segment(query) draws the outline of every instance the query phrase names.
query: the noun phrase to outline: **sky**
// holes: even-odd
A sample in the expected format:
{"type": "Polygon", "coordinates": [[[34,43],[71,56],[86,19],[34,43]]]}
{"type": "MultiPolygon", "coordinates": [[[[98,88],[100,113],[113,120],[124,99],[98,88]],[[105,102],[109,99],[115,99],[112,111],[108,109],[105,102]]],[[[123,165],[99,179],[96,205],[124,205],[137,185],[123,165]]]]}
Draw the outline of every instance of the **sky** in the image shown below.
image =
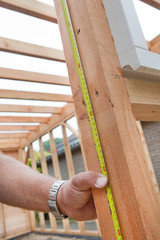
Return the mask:
{"type": "MultiPolygon", "coordinates": [[[[4,37],[35,44],[58,49],[63,50],[59,29],[57,24],[42,20],[6,9],[0,7],[0,20],[1,24],[0,31],[0,37],[4,37]]],[[[68,76],[67,68],[65,63],[63,63],[24,56],[22,56],[15,54],[0,52],[0,67],[10,68],[37,72],[53,74],[57,75],[68,76]]],[[[151,40],[159,34],[160,34],[160,11],[138,0],[133,0],[134,4],[142,29],[144,36],[147,41],[151,40]]],[[[71,90],[70,87],[60,86],[54,86],[49,84],[35,83],[20,81],[17,82],[13,80],[0,79],[0,89],[20,90],[51,93],[58,93],[71,94],[71,90]]],[[[0,104],[38,105],[41,106],[63,106],[66,104],[64,102],[60,103],[53,102],[35,101],[12,100],[0,99],[0,104]]],[[[47,4],[53,5],[53,0],[38,0],[47,4]]],[[[77,126],[74,119],[70,124],[77,126]]],[[[5,113],[0,113],[0,116],[8,115],[5,113]]],[[[59,131],[56,133],[56,136],[60,136],[59,131]]],[[[42,116],[42,114],[33,114],[37,116],[42,116]]],[[[49,116],[45,114],[44,117],[49,116]]],[[[34,116],[31,113],[30,116],[34,116]]]]}

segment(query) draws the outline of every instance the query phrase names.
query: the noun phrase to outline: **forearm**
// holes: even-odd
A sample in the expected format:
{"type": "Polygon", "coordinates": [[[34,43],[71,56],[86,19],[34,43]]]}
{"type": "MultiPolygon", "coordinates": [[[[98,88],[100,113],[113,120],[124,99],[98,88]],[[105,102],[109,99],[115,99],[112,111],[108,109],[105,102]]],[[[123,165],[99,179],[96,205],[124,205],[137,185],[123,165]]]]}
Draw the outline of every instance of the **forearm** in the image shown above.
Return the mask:
{"type": "Polygon", "coordinates": [[[0,154],[0,201],[9,205],[20,207],[31,210],[44,211],[49,211],[48,204],[49,191],[51,186],[56,180],[55,178],[41,174],[33,170],[27,166],[21,163],[10,157],[0,154]]]}

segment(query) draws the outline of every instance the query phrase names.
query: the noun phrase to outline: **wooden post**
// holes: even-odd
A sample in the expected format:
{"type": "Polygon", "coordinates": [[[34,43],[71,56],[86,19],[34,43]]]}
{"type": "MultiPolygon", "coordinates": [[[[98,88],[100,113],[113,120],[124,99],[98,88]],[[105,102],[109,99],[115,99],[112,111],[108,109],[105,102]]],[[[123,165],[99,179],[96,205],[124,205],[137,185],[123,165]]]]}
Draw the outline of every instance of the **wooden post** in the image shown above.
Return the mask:
{"type": "MultiPolygon", "coordinates": [[[[160,210],[157,198],[151,183],[148,171],[144,163],[144,153],[142,144],[138,133],[135,119],[132,110],[130,101],[121,70],[110,29],[107,20],[104,8],[101,0],[81,0],[77,1],[73,0],[67,0],[68,4],[81,58],[95,116],[107,168],[110,183],[124,240],[151,240],[158,239],[160,235],[160,210]]],[[[100,172],[100,169],[94,145],[89,122],[80,88],[79,81],[68,34],[60,0],[55,0],[55,4],[64,47],[65,55],[68,68],[78,122],[85,156],[89,170],[94,170],[100,172]]],[[[97,213],[100,225],[103,240],[109,239],[116,240],[115,234],[105,191],[99,190],[93,190],[97,213]]]]}
{"type": "MultiPolygon", "coordinates": [[[[73,162],[72,155],[69,143],[66,132],[65,126],[63,124],[62,126],[63,140],[65,152],[66,160],[68,169],[69,177],[71,178],[75,175],[75,171],[73,162]]],[[[83,233],[85,230],[85,226],[84,222],[78,222],[79,228],[81,233],[83,233]]]]}
{"type": "MultiPolygon", "coordinates": [[[[52,161],[54,170],[55,176],[57,179],[61,179],[61,176],[59,163],[56,149],[56,145],[53,137],[52,131],[49,131],[50,142],[50,146],[52,155],[52,161]]],[[[63,219],[62,221],[64,229],[66,232],[69,231],[70,227],[69,224],[69,220],[67,219],[63,219]]]]}
{"type": "MultiPolygon", "coordinates": [[[[48,175],[48,171],[47,164],[45,156],[44,151],[43,143],[41,138],[39,138],[40,153],[41,159],[41,165],[43,174],[44,174],[48,175]]],[[[55,217],[50,213],[49,212],[49,217],[52,230],[54,233],[57,229],[57,226],[55,217]]]]}
{"type": "Polygon", "coordinates": [[[0,202],[1,210],[2,219],[3,229],[3,237],[6,237],[6,225],[5,218],[4,209],[4,205],[1,203],[0,202]]]}
{"type": "MultiPolygon", "coordinates": [[[[37,171],[37,167],[35,158],[32,144],[29,145],[29,149],[31,160],[32,168],[36,171],[37,171]]],[[[45,224],[44,213],[42,212],[37,213],[39,214],[39,218],[40,222],[41,231],[44,231],[45,227],[45,224]]],[[[35,227],[36,226],[35,215],[33,211],[31,214],[31,216],[32,220],[31,218],[32,227],[35,227]]]]}

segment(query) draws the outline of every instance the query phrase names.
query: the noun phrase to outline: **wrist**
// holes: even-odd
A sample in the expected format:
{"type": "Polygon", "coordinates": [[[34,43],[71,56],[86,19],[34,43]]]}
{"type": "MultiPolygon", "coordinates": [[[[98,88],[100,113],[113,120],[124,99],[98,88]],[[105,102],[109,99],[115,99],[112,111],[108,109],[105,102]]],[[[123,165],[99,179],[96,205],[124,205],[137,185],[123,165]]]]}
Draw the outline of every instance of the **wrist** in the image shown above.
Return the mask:
{"type": "Polygon", "coordinates": [[[59,190],[62,194],[62,187],[65,183],[67,181],[57,180],[58,181],[54,182],[50,189],[49,196],[49,200],[48,202],[49,208],[52,214],[58,219],[61,219],[69,217],[63,213],[62,209],[63,203],[61,206],[60,202],[61,204],[61,200],[62,198],[60,196],[61,196],[63,195],[59,193],[59,190]],[[58,196],[59,194],[59,197],[58,196]]]}

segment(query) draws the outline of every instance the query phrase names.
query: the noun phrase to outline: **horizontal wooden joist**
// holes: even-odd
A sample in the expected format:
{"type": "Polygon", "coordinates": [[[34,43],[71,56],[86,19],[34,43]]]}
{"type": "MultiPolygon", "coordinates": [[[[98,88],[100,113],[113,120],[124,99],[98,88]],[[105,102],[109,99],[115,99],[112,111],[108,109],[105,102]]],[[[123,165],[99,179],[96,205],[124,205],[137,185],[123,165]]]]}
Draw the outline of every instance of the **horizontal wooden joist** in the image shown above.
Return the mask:
{"type": "Polygon", "coordinates": [[[57,23],[57,19],[55,10],[54,6],[51,6],[40,2],[35,0],[13,0],[1,0],[0,3],[0,7],[2,7],[15,11],[22,13],[38,18],[52,22],[57,23]]]}
{"type": "Polygon", "coordinates": [[[18,54],[23,55],[34,57],[51,60],[62,62],[65,62],[65,59],[63,51],[47,47],[37,45],[29,43],[19,41],[0,37],[0,50],[6,52],[14,53],[18,54]]]}
{"type": "Polygon", "coordinates": [[[160,84],[158,81],[154,81],[150,80],[129,78],[130,79],[126,79],[126,82],[128,90],[132,105],[135,116],[137,121],[160,121],[160,84]]]}
{"type": "Polygon", "coordinates": [[[75,115],[75,109],[73,104],[68,104],[63,107],[60,115],[50,117],[49,122],[48,120],[47,124],[40,124],[39,129],[39,133],[30,133],[28,138],[24,140],[22,140],[21,145],[22,149],[23,148],[26,146],[27,146],[34,141],[48,132],[53,129],[60,125],[65,121],[66,121],[75,115]]]}
{"type": "Polygon", "coordinates": [[[12,139],[19,138],[17,139],[22,138],[27,138],[28,137],[28,133],[0,133],[0,139],[12,139]]]}
{"type": "Polygon", "coordinates": [[[11,90],[6,90],[0,89],[0,98],[13,99],[33,100],[50,101],[70,102],[71,104],[73,101],[72,97],[71,95],[55,94],[50,93],[32,92],[23,91],[11,90]]]}
{"type": "Polygon", "coordinates": [[[38,106],[34,106],[18,105],[14,105],[0,104],[0,112],[19,112],[26,113],[24,112],[33,113],[45,113],[60,114],[61,110],[61,108],[59,107],[52,107],[38,106]]]}
{"type": "Polygon", "coordinates": [[[141,1],[146,3],[153,7],[154,7],[160,10],[160,0],[141,0],[141,1]]]}
{"type": "Polygon", "coordinates": [[[20,117],[10,116],[0,116],[0,123],[47,123],[49,119],[50,118],[42,117],[22,117],[18,116],[20,117]]]}
{"type": "Polygon", "coordinates": [[[20,140],[18,139],[0,139],[0,150],[8,150],[6,149],[10,150],[12,149],[16,149],[20,148],[20,140]]]}
{"type": "Polygon", "coordinates": [[[0,125],[0,131],[36,131],[34,132],[39,131],[39,125],[35,126],[37,125],[0,125]]]}
{"type": "Polygon", "coordinates": [[[53,84],[57,85],[70,86],[69,79],[66,77],[54,75],[41,73],[33,72],[18,70],[11,69],[5,68],[0,68],[0,78],[7,79],[17,80],[24,81],[34,82],[43,83],[53,84]]]}

